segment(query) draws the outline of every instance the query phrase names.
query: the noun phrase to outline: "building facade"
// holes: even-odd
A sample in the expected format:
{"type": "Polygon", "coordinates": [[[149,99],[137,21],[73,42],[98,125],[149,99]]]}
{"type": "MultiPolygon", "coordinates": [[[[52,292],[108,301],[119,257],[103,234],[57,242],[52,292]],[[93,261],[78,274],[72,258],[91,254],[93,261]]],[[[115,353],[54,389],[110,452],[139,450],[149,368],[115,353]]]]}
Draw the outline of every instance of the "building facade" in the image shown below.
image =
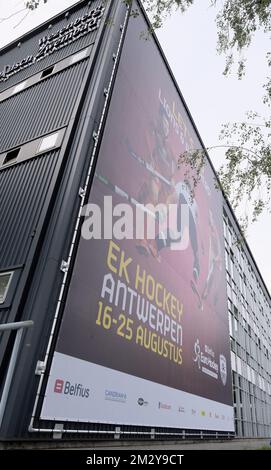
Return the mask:
{"type": "Polygon", "coordinates": [[[241,235],[230,207],[225,204],[224,211],[224,228],[229,318],[229,325],[231,348],[231,359],[233,379],[233,392],[235,423],[235,430],[237,435],[246,437],[263,436],[270,436],[270,399],[271,395],[270,344],[270,296],[248,247],[244,244],[239,242],[241,235]]]}
{"type": "Polygon", "coordinates": [[[71,436],[139,438],[202,437],[233,437],[235,431],[237,436],[268,436],[271,432],[270,398],[271,392],[270,345],[270,297],[246,243],[237,244],[239,229],[230,207],[220,191],[215,193],[212,166],[208,161],[193,203],[188,199],[188,185],[184,170],[175,168],[179,152],[204,147],[191,116],[155,37],[145,43],[140,36],[148,21],[137,2],[138,15],[130,15],[125,2],[82,1],[1,50],[0,62],[0,336],[0,439],[71,436]],[[190,242],[173,251],[167,237],[150,243],[143,238],[140,243],[106,236],[104,241],[82,239],[87,203],[101,204],[109,195],[114,204],[129,203],[131,207],[151,202],[168,203],[173,197],[184,204],[190,215],[189,226],[190,242]],[[223,222],[226,259],[224,264],[223,222]]]}

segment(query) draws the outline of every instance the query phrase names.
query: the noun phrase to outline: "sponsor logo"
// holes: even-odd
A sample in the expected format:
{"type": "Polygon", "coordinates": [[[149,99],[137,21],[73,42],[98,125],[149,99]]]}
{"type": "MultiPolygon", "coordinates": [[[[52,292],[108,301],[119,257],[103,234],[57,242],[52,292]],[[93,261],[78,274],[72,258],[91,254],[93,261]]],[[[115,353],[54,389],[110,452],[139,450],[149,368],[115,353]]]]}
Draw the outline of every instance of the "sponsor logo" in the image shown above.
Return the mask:
{"type": "Polygon", "coordinates": [[[206,412],[203,410],[200,411],[200,416],[206,417],[204,416],[206,416],[206,412]]]}
{"type": "Polygon", "coordinates": [[[220,354],[219,358],[220,370],[220,374],[221,380],[224,386],[226,385],[227,377],[227,365],[225,356],[222,354],[220,354]]]}
{"type": "Polygon", "coordinates": [[[71,382],[62,380],[63,379],[56,379],[54,386],[54,392],[56,393],[73,396],[81,398],[88,398],[90,394],[90,389],[83,386],[83,385],[79,383],[72,384],[71,382]]]}
{"type": "Polygon", "coordinates": [[[124,403],[127,401],[127,397],[126,393],[120,392],[114,390],[110,390],[106,389],[105,392],[105,400],[124,403]]]}
{"type": "Polygon", "coordinates": [[[148,404],[148,402],[144,400],[145,399],[141,397],[139,398],[138,398],[137,402],[139,406],[147,406],[148,404]]]}
{"type": "Polygon", "coordinates": [[[55,381],[54,392],[57,393],[62,393],[63,391],[64,381],[60,379],[58,379],[55,381]]]}
{"type": "Polygon", "coordinates": [[[158,408],[161,409],[166,410],[170,410],[172,408],[171,405],[164,403],[159,401],[158,404],[158,408]]]}
{"type": "Polygon", "coordinates": [[[183,413],[185,412],[185,408],[183,406],[179,406],[178,408],[178,412],[183,413]]]}

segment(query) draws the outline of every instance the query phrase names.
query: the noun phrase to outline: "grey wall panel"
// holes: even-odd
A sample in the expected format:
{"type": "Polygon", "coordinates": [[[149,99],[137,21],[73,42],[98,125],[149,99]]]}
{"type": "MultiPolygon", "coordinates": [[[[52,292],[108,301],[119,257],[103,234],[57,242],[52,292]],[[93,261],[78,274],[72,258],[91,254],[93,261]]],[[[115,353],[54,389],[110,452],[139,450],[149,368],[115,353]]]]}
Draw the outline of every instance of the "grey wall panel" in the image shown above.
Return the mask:
{"type": "Polygon", "coordinates": [[[0,212],[1,216],[0,229],[0,268],[5,268],[9,266],[24,264],[39,217],[57,161],[59,153],[59,151],[55,152],[51,152],[6,169],[0,172],[0,212]]]}
{"type": "Polygon", "coordinates": [[[48,78],[0,103],[0,152],[2,152],[44,134],[52,131],[67,124],[73,110],[78,91],[82,82],[87,63],[87,61],[83,61],[48,78]]]}
{"type": "MultiPolygon", "coordinates": [[[[90,2],[90,6],[86,6],[88,2],[83,2],[83,7],[74,12],[72,12],[66,19],[64,13],[59,21],[52,22],[52,28],[48,29],[48,21],[43,28],[41,27],[34,36],[26,38],[21,43],[21,47],[5,48],[0,55],[0,71],[2,71],[7,64],[11,65],[21,61],[30,55],[36,56],[39,49],[39,39],[46,35],[54,34],[60,29],[66,26],[73,21],[87,13],[91,10],[105,3],[104,1],[98,0],[90,2]]],[[[65,47],[62,48],[50,55],[26,68],[12,76],[6,82],[0,82],[0,92],[8,88],[34,74],[63,59],[94,42],[97,36],[98,30],[96,30],[85,35],[65,47]]]]}

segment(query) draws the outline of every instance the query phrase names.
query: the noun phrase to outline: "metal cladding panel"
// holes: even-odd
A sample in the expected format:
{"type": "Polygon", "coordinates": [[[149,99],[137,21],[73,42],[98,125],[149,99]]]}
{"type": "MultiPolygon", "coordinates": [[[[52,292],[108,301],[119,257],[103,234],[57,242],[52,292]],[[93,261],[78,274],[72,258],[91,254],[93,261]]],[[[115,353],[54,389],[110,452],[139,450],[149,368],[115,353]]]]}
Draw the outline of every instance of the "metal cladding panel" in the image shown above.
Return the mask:
{"type": "MultiPolygon", "coordinates": [[[[7,309],[0,309],[0,324],[4,324],[9,322],[10,309],[9,308],[7,309]]],[[[1,391],[3,381],[1,368],[2,366],[2,358],[1,356],[0,367],[0,397],[1,395],[2,389],[1,391]]],[[[1,345],[4,337],[5,337],[6,333],[5,331],[1,332],[0,333],[0,343],[1,345]]]]}
{"type": "Polygon", "coordinates": [[[0,172],[0,208],[1,220],[0,243],[0,269],[22,264],[26,261],[27,255],[43,205],[58,159],[59,151],[53,151],[29,160],[21,164],[15,165],[0,172]]]}
{"type": "MultiPolygon", "coordinates": [[[[10,309],[0,309],[0,323],[3,324],[8,322],[10,309]]],[[[0,335],[0,341],[4,334],[4,332],[1,332],[0,335]]]]}
{"type": "Polygon", "coordinates": [[[67,125],[74,107],[78,91],[82,81],[86,67],[88,61],[83,61],[60,72],[52,76],[0,103],[0,153],[6,150],[59,128],[67,125]]]}
{"type": "MultiPolygon", "coordinates": [[[[31,55],[36,56],[39,49],[39,39],[46,35],[50,35],[55,33],[60,29],[66,26],[91,10],[104,4],[104,1],[96,0],[87,5],[87,2],[81,2],[85,5],[70,13],[66,18],[64,13],[60,20],[58,17],[55,22],[51,21],[46,23],[43,28],[39,28],[37,32],[26,39],[23,39],[19,48],[15,43],[14,47],[5,49],[3,51],[0,55],[0,71],[4,69],[6,65],[10,64],[11,65],[21,61],[25,58],[31,55]],[[49,24],[53,24],[51,28],[48,28],[49,24]]],[[[0,92],[27,78],[32,75],[65,58],[81,49],[86,47],[95,41],[98,31],[98,29],[79,38],[73,42],[41,60],[24,69],[12,76],[5,82],[0,83],[0,92]]]]}

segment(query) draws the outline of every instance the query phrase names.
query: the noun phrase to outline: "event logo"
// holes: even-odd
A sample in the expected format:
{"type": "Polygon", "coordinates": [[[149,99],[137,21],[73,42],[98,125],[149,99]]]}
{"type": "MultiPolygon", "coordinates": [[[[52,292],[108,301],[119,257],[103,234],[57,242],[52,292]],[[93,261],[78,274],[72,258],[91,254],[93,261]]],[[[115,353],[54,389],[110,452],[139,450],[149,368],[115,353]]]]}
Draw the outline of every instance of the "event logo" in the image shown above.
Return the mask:
{"type": "Polygon", "coordinates": [[[141,396],[140,398],[138,398],[137,402],[139,406],[147,406],[148,404],[147,400],[146,402],[141,396]]]}
{"type": "Polygon", "coordinates": [[[171,125],[181,142],[181,144],[185,146],[185,150],[187,151],[191,150],[194,146],[194,141],[190,131],[184,119],[181,111],[177,109],[177,105],[175,101],[172,101],[172,103],[169,103],[166,98],[163,94],[161,89],[159,89],[159,101],[161,105],[165,111],[168,121],[171,125]]]}
{"type": "Polygon", "coordinates": [[[105,392],[105,400],[124,403],[127,401],[127,397],[126,393],[120,392],[114,390],[110,390],[106,389],[105,392]]]}
{"type": "Polygon", "coordinates": [[[201,354],[201,350],[200,346],[199,339],[197,339],[194,345],[194,351],[195,355],[193,359],[195,363],[196,361],[198,365],[199,370],[200,368],[201,370],[201,357],[200,359],[201,354]]]}
{"type": "Polygon", "coordinates": [[[219,358],[220,368],[220,375],[222,382],[224,386],[226,385],[227,377],[227,365],[225,356],[222,354],[221,353],[219,358]]]}
{"type": "Polygon", "coordinates": [[[79,383],[72,384],[71,382],[62,380],[63,379],[56,379],[54,386],[54,393],[62,394],[67,395],[83,398],[88,398],[90,394],[90,389],[83,386],[83,385],[79,383]]]}
{"type": "Polygon", "coordinates": [[[216,379],[218,378],[218,365],[216,361],[215,360],[215,354],[213,350],[210,346],[205,344],[203,352],[201,348],[199,339],[197,339],[194,345],[194,354],[193,361],[198,364],[198,369],[202,372],[216,379]]]}

